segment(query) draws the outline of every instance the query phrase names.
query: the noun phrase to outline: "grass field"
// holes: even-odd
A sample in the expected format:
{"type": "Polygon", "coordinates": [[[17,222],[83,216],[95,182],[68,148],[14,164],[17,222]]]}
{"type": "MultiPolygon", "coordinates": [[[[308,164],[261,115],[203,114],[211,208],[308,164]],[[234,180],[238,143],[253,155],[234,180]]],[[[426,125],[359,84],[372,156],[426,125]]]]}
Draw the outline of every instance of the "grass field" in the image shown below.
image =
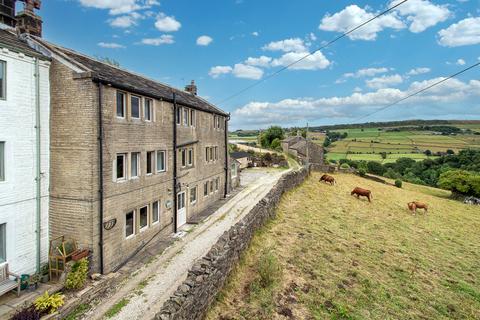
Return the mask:
{"type": "Polygon", "coordinates": [[[259,231],[208,314],[207,319],[454,319],[480,319],[480,209],[450,200],[448,191],[404,183],[403,189],[381,184],[352,175],[340,174],[336,176],[339,184],[331,186],[317,182],[320,174],[314,174],[302,185],[284,196],[278,208],[278,216],[259,231]],[[414,199],[430,203],[430,213],[413,215],[406,210],[406,203],[414,199]],[[356,186],[368,187],[373,193],[373,203],[350,196],[349,191],[356,186]]]}
{"type": "MultiPolygon", "coordinates": [[[[412,131],[388,132],[374,128],[369,128],[365,129],[355,129],[335,130],[338,132],[348,132],[348,138],[338,141],[332,144],[327,155],[328,160],[348,159],[357,160],[374,160],[382,162],[393,162],[400,157],[406,157],[418,160],[425,159],[423,152],[427,150],[434,152],[445,152],[450,149],[456,152],[468,148],[480,149],[480,136],[463,134],[455,135],[437,135],[427,131],[412,131]],[[381,160],[380,152],[387,152],[387,159],[381,160]]],[[[463,127],[475,130],[477,127],[480,132],[479,124],[473,125],[464,124],[463,127]]]]}

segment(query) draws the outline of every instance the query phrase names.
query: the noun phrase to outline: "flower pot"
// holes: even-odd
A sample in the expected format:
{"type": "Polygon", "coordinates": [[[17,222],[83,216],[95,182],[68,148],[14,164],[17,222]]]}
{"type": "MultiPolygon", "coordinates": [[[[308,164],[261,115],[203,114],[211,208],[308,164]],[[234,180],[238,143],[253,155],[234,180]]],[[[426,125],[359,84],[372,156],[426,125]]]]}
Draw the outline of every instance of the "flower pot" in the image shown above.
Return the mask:
{"type": "Polygon", "coordinates": [[[87,249],[80,249],[82,250],[78,250],[72,254],[72,260],[77,261],[83,258],[88,257],[89,253],[89,250],[87,249]]]}
{"type": "Polygon", "coordinates": [[[45,274],[44,276],[43,274],[40,280],[41,283],[45,283],[49,282],[50,278],[49,279],[49,274],[45,274]]]}

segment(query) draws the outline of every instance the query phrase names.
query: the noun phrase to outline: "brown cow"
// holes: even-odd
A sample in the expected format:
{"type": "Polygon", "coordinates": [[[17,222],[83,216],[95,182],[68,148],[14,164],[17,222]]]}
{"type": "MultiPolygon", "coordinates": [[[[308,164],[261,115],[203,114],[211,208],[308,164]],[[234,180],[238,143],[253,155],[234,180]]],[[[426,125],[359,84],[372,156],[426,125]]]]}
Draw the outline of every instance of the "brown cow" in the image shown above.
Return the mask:
{"type": "Polygon", "coordinates": [[[373,199],[372,192],[369,190],[358,187],[356,187],[353,191],[352,189],[351,195],[356,195],[358,199],[360,195],[368,198],[369,202],[373,199]]]}
{"type": "Polygon", "coordinates": [[[416,213],[416,210],[419,209],[424,209],[425,212],[428,212],[428,204],[419,202],[418,201],[414,201],[407,204],[408,205],[408,209],[414,213],[416,213]]]}
{"type": "Polygon", "coordinates": [[[330,183],[331,185],[335,185],[336,183],[336,182],[335,178],[327,174],[326,174],[322,175],[322,176],[319,181],[325,181],[325,183],[330,183]]]}

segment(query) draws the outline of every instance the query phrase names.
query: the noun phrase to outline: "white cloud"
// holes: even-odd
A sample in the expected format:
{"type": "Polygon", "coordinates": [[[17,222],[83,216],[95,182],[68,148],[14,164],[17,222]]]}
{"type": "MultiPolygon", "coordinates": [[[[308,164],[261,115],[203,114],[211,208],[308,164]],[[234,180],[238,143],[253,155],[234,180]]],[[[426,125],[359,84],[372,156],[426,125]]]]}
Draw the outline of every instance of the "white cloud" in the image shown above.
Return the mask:
{"type": "Polygon", "coordinates": [[[236,78],[241,78],[257,80],[261,79],[263,77],[264,71],[261,69],[256,67],[243,64],[235,64],[235,65],[232,72],[236,78]]]}
{"type": "Polygon", "coordinates": [[[453,24],[447,28],[442,30],[438,31],[440,45],[449,47],[453,47],[469,45],[480,44],[480,16],[475,18],[469,18],[465,19],[453,24]]]}
{"type": "Polygon", "coordinates": [[[138,20],[142,19],[143,17],[138,13],[134,12],[128,15],[119,16],[113,19],[109,20],[109,22],[112,27],[123,28],[129,28],[138,24],[138,20]]]}
{"type": "Polygon", "coordinates": [[[310,40],[311,41],[315,41],[317,40],[317,36],[313,33],[310,33],[308,36],[310,40]]]}
{"type": "Polygon", "coordinates": [[[410,76],[415,76],[417,75],[429,73],[431,70],[430,68],[424,67],[417,67],[419,68],[412,69],[406,74],[410,76]]]}
{"type": "Polygon", "coordinates": [[[403,79],[401,75],[396,74],[394,75],[378,77],[370,79],[365,82],[366,84],[369,88],[378,89],[384,88],[402,83],[403,79]]]}
{"type": "MultiPolygon", "coordinates": [[[[324,69],[328,67],[331,63],[323,54],[321,51],[317,51],[312,55],[310,55],[301,61],[289,67],[289,69],[296,70],[315,70],[324,69]]],[[[304,57],[310,53],[306,52],[288,52],[281,57],[272,61],[271,65],[275,67],[280,66],[286,67],[304,57]]]]}
{"type": "Polygon", "coordinates": [[[360,69],[354,73],[346,73],[342,76],[349,78],[372,77],[378,74],[386,73],[390,71],[390,69],[388,68],[383,67],[379,68],[366,68],[360,69]]]}
{"type": "Polygon", "coordinates": [[[178,31],[181,27],[181,23],[175,19],[176,18],[172,16],[168,16],[163,13],[160,13],[157,17],[156,19],[155,26],[159,31],[164,32],[173,32],[178,31]]]}
{"type": "Polygon", "coordinates": [[[213,40],[210,36],[204,35],[197,38],[196,44],[200,46],[207,46],[213,42],[213,40]]]}
{"type": "Polygon", "coordinates": [[[292,52],[294,51],[298,52],[302,52],[306,51],[306,47],[303,40],[299,38],[292,38],[283,40],[280,41],[272,42],[268,44],[263,47],[263,50],[274,51],[292,52]]]}
{"type": "Polygon", "coordinates": [[[245,59],[245,64],[252,66],[261,67],[269,67],[272,60],[272,58],[271,57],[263,56],[263,55],[257,58],[249,57],[246,61],[245,59]]]}
{"type": "MultiPolygon", "coordinates": [[[[318,29],[326,31],[334,31],[343,33],[373,18],[378,13],[370,12],[355,5],[349,5],[343,10],[332,15],[325,14],[318,29]]],[[[363,27],[348,35],[349,38],[353,40],[375,40],[379,32],[387,28],[391,28],[397,30],[405,28],[405,24],[398,18],[396,14],[390,14],[379,17],[363,27]]]]}
{"type": "Polygon", "coordinates": [[[111,42],[109,43],[103,42],[99,42],[97,45],[103,48],[116,49],[124,48],[126,47],[120,44],[111,42]]]}
{"type": "Polygon", "coordinates": [[[457,65],[462,66],[466,64],[465,60],[463,59],[458,59],[456,62],[457,65]]]}
{"type": "MultiPolygon", "coordinates": [[[[425,0],[410,0],[395,9],[395,11],[405,18],[407,23],[409,23],[409,30],[414,33],[422,32],[428,28],[446,20],[452,15],[446,5],[436,5],[429,1],[425,0]]],[[[390,5],[395,5],[403,0],[394,0],[390,5]]]]}
{"type": "MultiPolygon", "coordinates": [[[[273,124],[284,124],[289,125],[302,122],[330,118],[351,119],[360,116],[397,101],[444,78],[435,78],[429,80],[413,83],[404,91],[392,88],[383,88],[376,91],[367,93],[355,92],[348,96],[336,96],[318,99],[308,98],[287,99],[276,102],[251,102],[233,112],[233,121],[244,126],[248,125],[253,127],[266,126],[273,124]]],[[[466,83],[456,79],[451,79],[434,88],[401,103],[400,105],[409,107],[400,108],[399,112],[408,113],[412,109],[415,116],[418,116],[416,106],[420,106],[422,111],[431,116],[436,112],[443,114],[447,112],[455,113],[459,103],[465,101],[476,101],[480,95],[480,80],[474,80],[466,83]]]]}
{"type": "Polygon", "coordinates": [[[209,74],[211,77],[215,79],[221,76],[222,75],[231,73],[233,69],[229,66],[215,66],[210,69],[209,74]]]}
{"type": "Polygon", "coordinates": [[[255,31],[256,32],[252,32],[252,36],[258,37],[259,36],[259,32],[255,31]]]}
{"type": "Polygon", "coordinates": [[[141,43],[147,45],[158,46],[166,44],[172,44],[176,41],[174,41],[174,37],[171,35],[161,35],[160,37],[156,38],[145,38],[141,40],[141,43]]]}
{"type": "Polygon", "coordinates": [[[100,9],[108,9],[110,14],[113,15],[125,14],[144,9],[148,9],[155,5],[159,5],[158,1],[154,0],[78,0],[82,6],[95,8],[100,9]]]}

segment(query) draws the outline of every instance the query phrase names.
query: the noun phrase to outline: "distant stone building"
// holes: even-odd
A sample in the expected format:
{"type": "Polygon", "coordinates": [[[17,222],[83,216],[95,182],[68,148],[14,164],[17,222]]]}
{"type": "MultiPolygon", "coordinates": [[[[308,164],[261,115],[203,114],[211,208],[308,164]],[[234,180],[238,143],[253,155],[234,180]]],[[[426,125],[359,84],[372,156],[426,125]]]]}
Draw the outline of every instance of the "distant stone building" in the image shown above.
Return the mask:
{"type": "Polygon", "coordinates": [[[307,163],[307,157],[310,164],[324,164],[324,151],[322,146],[310,141],[302,137],[303,136],[292,136],[285,139],[281,142],[283,152],[294,156],[297,160],[303,164],[307,163]],[[307,149],[307,144],[308,146],[308,152],[307,149]]]}
{"type": "Polygon", "coordinates": [[[239,162],[240,166],[240,169],[248,168],[248,167],[253,165],[252,160],[252,154],[248,152],[244,151],[237,151],[239,152],[234,152],[230,153],[230,156],[234,159],[239,162]]]}

